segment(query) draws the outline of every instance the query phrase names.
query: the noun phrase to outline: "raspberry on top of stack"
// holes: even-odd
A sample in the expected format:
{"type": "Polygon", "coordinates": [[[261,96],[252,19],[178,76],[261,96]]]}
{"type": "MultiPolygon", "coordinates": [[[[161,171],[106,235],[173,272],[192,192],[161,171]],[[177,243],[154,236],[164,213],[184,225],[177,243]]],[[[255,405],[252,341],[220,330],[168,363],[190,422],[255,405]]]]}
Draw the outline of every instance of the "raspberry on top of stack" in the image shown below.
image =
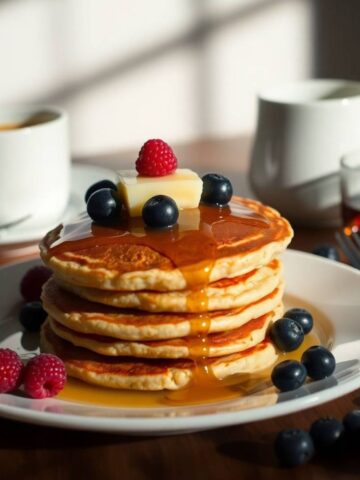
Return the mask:
{"type": "Polygon", "coordinates": [[[69,375],[90,383],[113,388],[141,390],[175,390],[196,385],[213,385],[233,375],[257,373],[273,364],[277,357],[276,350],[267,334],[269,327],[282,313],[283,284],[279,254],[288,246],[293,234],[290,224],[276,211],[254,200],[233,196],[231,181],[221,175],[210,173],[201,178],[191,170],[177,168],[177,160],[170,146],[161,140],[148,140],[140,151],[135,170],[119,172],[119,185],[106,181],[91,187],[87,194],[87,212],[71,224],[57,227],[46,235],[40,246],[42,259],[55,273],[43,287],[42,300],[49,317],[42,329],[41,345],[43,350],[57,354],[64,362],[69,375]]]}

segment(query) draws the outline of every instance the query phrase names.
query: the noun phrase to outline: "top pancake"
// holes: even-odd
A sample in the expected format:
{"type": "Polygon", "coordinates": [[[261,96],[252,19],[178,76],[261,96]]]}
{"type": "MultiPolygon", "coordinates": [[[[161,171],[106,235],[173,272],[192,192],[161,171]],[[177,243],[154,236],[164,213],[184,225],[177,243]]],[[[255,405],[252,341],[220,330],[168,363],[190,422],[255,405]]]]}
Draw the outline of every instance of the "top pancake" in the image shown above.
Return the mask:
{"type": "Polygon", "coordinates": [[[90,218],[85,214],[72,224],[64,227],[61,225],[47,234],[40,245],[41,255],[45,263],[55,271],[58,278],[62,278],[68,283],[76,285],[107,290],[120,290],[133,291],[146,290],[169,291],[200,287],[210,282],[241,275],[267,264],[287,247],[293,234],[290,224],[276,210],[255,201],[234,196],[228,207],[219,208],[201,205],[196,209],[184,210],[180,212],[178,225],[171,229],[159,230],[145,228],[141,217],[119,219],[119,223],[110,227],[93,224],[90,218]]]}

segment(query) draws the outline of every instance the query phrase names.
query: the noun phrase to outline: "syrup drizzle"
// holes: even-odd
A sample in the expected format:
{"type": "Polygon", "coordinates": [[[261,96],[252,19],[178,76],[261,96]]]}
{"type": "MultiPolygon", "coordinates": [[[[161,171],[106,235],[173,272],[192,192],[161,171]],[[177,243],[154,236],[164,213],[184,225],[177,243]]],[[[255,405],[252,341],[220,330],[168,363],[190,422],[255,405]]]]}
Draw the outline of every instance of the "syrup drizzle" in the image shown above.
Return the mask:
{"type": "Polygon", "coordinates": [[[210,277],[210,272],[206,272],[212,265],[217,258],[257,248],[285,235],[284,230],[288,228],[286,224],[282,224],[279,219],[269,220],[258,205],[259,211],[253,210],[238,201],[233,201],[228,207],[218,208],[202,205],[198,208],[180,211],[178,225],[170,229],[150,229],[145,227],[141,217],[129,218],[124,214],[117,225],[107,226],[94,224],[85,212],[74,222],[65,226],[59,226],[54,239],[54,232],[44,238],[43,245],[50,255],[56,255],[62,258],[68,251],[73,255],[84,253],[91,248],[91,256],[96,259],[98,266],[100,260],[106,262],[104,250],[111,245],[140,245],[147,246],[171,260],[172,264],[181,269],[188,282],[188,287],[203,286],[202,282],[210,277]],[[207,265],[203,258],[211,260],[211,264],[207,265]]]}
{"type": "Polygon", "coordinates": [[[186,284],[191,288],[187,298],[187,311],[201,312],[196,319],[192,320],[191,325],[189,348],[189,356],[194,362],[195,366],[191,383],[180,392],[169,392],[168,398],[174,400],[180,396],[184,402],[187,395],[193,395],[195,390],[206,388],[210,388],[219,383],[212,371],[211,367],[206,360],[209,358],[210,350],[208,335],[210,330],[211,320],[210,316],[208,315],[209,299],[204,287],[210,283],[210,276],[215,262],[213,257],[203,261],[195,270],[190,267],[183,267],[181,270],[186,280],[186,284]]]}
{"type": "Polygon", "coordinates": [[[280,217],[269,218],[269,213],[264,206],[250,201],[250,207],[234,196],[228,207],[220,208],[202,205],[195,209],[180,211],[178,225],[172,229],[164,230],[149,229],[145,227],[141,217],[131,218],[123,216],[117,225],[105,226],[94,224],[86,214],[81,215],[77,221],[57,229],[55,238],[53,233],[44,238],[43,245],[50,255],[56,255],[61,258],[71,252],[71,256],[78,254],[80,259],[83,253],[86,258],[86,252],[91,250],[90,258],[96,257],[97,265],[101,266],[101,261],[106,263],[106,248],[112,245],[130,244],[147,246],[171,260],[172,264],[182,272],[187,288],[190,292],[187,298],[188,311],[199,312],[198,318],[193,320],[189,343],[190,355],[195,364],[193,379],[190,386],[180,391],[167,393],[165,398],[172,403],[188,404],[191,397],[204,398],[204,394],[219,397],[228,396],[227,387],[215,377],[207,360],[210,352],[208,337],[211,321],[207,313],[209,300],[204,287],[210,283],[212,270],[217,258],[255,249],[289,234],[289,227],[280,217]]]}

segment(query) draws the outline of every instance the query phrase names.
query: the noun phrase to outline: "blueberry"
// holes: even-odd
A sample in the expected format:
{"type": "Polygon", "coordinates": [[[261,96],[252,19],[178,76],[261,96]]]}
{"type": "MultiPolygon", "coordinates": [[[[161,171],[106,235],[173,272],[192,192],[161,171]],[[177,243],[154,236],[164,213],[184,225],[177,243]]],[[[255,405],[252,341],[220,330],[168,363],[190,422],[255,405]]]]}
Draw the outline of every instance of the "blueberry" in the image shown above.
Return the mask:
{"type": "Polygon", "coordinates": [[[306,369],[300,362],[293,360],[285,360],[278,364],[274,367],[272,372],[271,377],[273,384],[281,391],[291,391],[296,389],[300,387],[304,384],[307,374],[306,369]]]}
{"type": "Polygon", "coordinates": [[[112,181],[108,180],[102,180],[95,183],[88,188],[85,194],[85,203],[87,203],[91,195],[96,191],[104,188],[108,188],[112,190],[117,191],[117,187],[112,181]]]}
{"type": "Polygon", "coordinates": [[[315,421],[311,426],[310,430],[310,434],[313,440],[315,447],[321,450],[331,447],[339,440],[342,435],[344,431],[344,424],[335,418],[327,417],[325,418],[321,418],[315,421]]]}
{"type": "Polygon", "coordinates": [[[360,410],[353,410],[346,415],[343,420],[344,425],[346,430],[350,435],[354,435],[358,436],[359,439],[360,437],[360,410]]]}
{"type": "Polygon", "coordinates": [[[298,348],[302,343],[304,339],[304,333],[302,328],[300,324],[294,320],[290,318],[282,318],[273,323],[271,328],[270,333],[272,339],[275,344],[281,351],[286,352],[292,351],[298,348]]]}
{"type": "Polygon", "coordinates": [[[98,190],[91,194],[87,203],[87,211],[92,220],[99,223],[105,223],[120,217],[122,203],[118,192],[108,188],[105,188],[98,190]]]}
{"type": "Polygon", "coordinates": [[[288,467],[292,467],[306,463],[314,456],[314,446],[312,438],[306,431],[298,429],[286,429],[279,432],[275,441],[275,452],[281,464],[282,464],[288,467]]]}
{"type": "Polygon", "coordinates": [[[322,245],[315,248],[312,253],[316,255],[330,259],[335,261],[339,261],[340,257],[339,253],[336,247],[332,245],[322,245]]]}
{"type": "Polygon", "coordinates": [[[232,184],[228,178],[219,174],[211,173],[202,177],[203,185],[203,189],[201,198],[201,202],[213,205],[219,206],[223,206],[229,203],[231,199],[233,192],[232,184]]]}
{"type": "Polygon", "coordinates": [[[284,317],[292,319],[298,323],[299,324],[300,324],[303,330],[304,334],[307,334],[312,330],[313,326],[313,318],[310,312],[302,308],[293,308],[289,310],[284,314],[284,317]]]}
{"type": "Polygon", "coordinates": [[[34,302],[29,302],[23,305],[20,312],[19,321],[27,331],[31,332],[35,332],[39,331],[41,326],[44,322],[47,316],[47,314],[43,308],[40,301],[32,301],[34,302]]]}
{"type": "Polygon", "coordinates": [[[312,346],[303,353],[301,360],[307,371],[309,377],[314,380],[319,380],[331,376],[334,371],[336,366],[336,362],[334,356],[329,350],[324,347],[320,346],[312,346]]]}
{"type": "Polygon", "coordinates": [[[177,223],[179,212],[176,202],[170,197],[165,195],[158,195],[149,199],[144,205],[142,212],[142,216],[144,221],[147,226],[154,228],[161,228],[173,226],[177,223]]]}

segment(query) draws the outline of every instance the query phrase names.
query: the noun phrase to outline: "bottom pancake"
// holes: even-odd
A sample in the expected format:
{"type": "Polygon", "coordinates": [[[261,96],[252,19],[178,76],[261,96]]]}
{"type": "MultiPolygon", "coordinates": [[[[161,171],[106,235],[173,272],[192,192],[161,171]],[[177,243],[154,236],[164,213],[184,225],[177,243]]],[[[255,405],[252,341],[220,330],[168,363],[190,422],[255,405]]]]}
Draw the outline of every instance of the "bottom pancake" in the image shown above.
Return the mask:
{"type": "MultiPolygon", "coordinates": [[[[168,389],[175,390],[182,388],[189,384],[194,377],[196,369],[195,362],[189,359],[138,359],[130,357],[106,357],[95,353],[83,348],[74,346],[57,336],[46,321],[41,332],[41,350],[47,352],[54,353],[64,361],[68,375],[96,385],[117,389],[147,390],[151,391],[168,389]]],[[[222,379],[232,375],[257,373],[273,364],[277,358],[275,348],[269,340],[265,339],[264,341],[253,347],[242,352],[206,360],[206,364],[217,379],[222,379]]]]}
{"type": "Polygon", "coordinates": [[[215,357],[226,355],[246,350],[254,346],[264,340],[269,326],[272,322],[281,317],[283,310],[282,303],[272,311],[248,322],[241,327],[223,332],[207,334],[205,342],[203,337],[188,337],[166,340],[129,342],[106,336],[82,333],[73,330],[61,324],[51,317],[47,317],[51,328],[58,336],[76,346],[86,348],[102,355],[111,356],[129,356],[145,358],[187,358],[196,356],[215,357]]]}

